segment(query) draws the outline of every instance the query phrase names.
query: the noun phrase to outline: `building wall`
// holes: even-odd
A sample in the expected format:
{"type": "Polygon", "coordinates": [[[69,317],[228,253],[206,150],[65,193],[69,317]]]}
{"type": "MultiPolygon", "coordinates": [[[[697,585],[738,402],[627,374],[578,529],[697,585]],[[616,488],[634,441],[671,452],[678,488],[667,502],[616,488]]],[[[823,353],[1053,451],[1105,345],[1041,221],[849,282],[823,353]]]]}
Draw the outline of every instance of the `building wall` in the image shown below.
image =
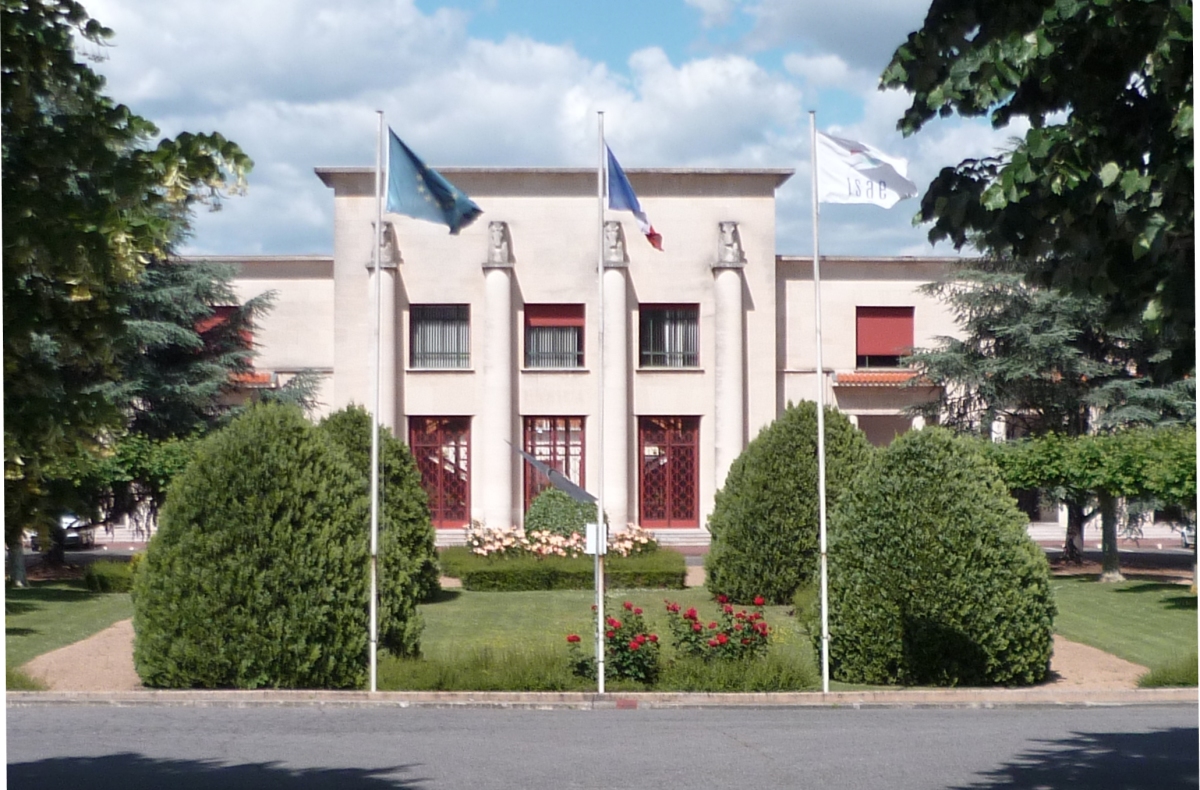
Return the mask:
{"type": "MultiPolygon", "coordinates": [[[[639,521],[638,417],[692,416],[699,419],[698,524],[702,529],[731,461],[789,402],[813,398],[816,384],[811,260],[775,255],[775,191],[791,171],[634,170],[627,172],[645,210],[664,239],[664,252],[650,247],[627,212],[606,212],[605,219],[622,223],[627,262],[606,268],[605,436],[600,437],[600,222],[595,171],[582,169],[444,169],[440,171],[479,204],[485,214],[455,237],[440,225],[384,214],[394,228],[399,263],[382,268],[382,420],[406,440],[408,417],[468,417],[471,421],[470,518],[491,524],[521,522],[523,505],[522,463],[508,443],[521,447],[523,416],[585,417],[585,486],[595,490],[603,442],[606,509],[613,524],[639,521]],[[525,369],[523,348],[525,304],[584,304],[584,366],[571,370],[525,369]],[[470,367],[428,371],[409,366],[411,307],[423,304],[468,304],[470,311],[470,367]],[[699,315],[699,364],[692,369],[652,369],[639,367],[639,305],[695,304],[699,315]],[[506,222],[511,261],[489,263],[490,223],[506,222]],[[720,224],[735,222],[744,261],[727,260],[720,224]]],[[[239,258],[238,295],[244,298],[275,289],[277,306],[258,328],[258,369],[284,374],[311,367],[329,373],[321,395],[324,413],[354,403],[371,406],[373,397],[375,200],[373,171],[363,168],[320,168],[316,173],[334,193],[334,257],[239,258]]],[[[916,288],[947,273],[951,259],[835,258],[822,260],[822,294],[827,400],[867,423],[863,426],[880,442],[907,425],[902,409],[935,393],[917,387],[841,385],[835,374],[855,372],[855,307],[860,306],[913,306],[915,346],[956,331],[952,320],[936,300],[920,295],[916,288]]]]}

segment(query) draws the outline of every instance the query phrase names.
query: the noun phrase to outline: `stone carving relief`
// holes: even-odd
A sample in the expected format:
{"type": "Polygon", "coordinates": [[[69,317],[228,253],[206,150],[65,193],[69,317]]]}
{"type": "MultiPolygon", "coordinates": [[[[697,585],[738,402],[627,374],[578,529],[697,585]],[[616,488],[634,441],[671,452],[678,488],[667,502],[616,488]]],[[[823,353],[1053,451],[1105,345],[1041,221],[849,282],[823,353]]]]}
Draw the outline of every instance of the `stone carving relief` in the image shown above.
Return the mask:
{"type": "Polygon", "coordinates": [[[510,266],[513,262],[511,238],[507,222],[501,221],[490,221],[488,229],[488,245],[487,264],[494,266],[510,266]]]}
{"type": "Polygon", "coordinates": [[[730,221],[721,221],[719,225],[719,250],[718,263],[724,265],[737,265],[745,263],[745,257],[739,232],[738,223],[730,221]]]}
{"type": "Polygon", "coordinates": [[[609,265],[625,265],[628,261],[626,254],[625,240],[622,223],[615,221],[605,221],[604,226],[604,264],[609,265]]]}

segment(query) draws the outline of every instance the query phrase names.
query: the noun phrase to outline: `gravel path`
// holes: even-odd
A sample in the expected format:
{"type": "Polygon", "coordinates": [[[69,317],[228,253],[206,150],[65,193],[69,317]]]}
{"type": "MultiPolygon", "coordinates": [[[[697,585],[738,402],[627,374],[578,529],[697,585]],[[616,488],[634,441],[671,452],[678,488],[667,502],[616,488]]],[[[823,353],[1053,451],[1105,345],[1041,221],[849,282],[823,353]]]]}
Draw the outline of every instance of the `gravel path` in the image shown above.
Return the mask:
{"type": "MultiPolygon", "coordinates": [[[[137,690],[143,688],[133,666],[132,651],[133,632],[131,620],[124,620],[87,639],[40,656],[22,667],[29,675],[42,681],[51,691],[89,691],[104,692],[137,690]]],[[[1136,688],[1137,678],[1146,672],[1146,668],[1123,660],[1100,650],[1055,636],[1051,666],[1052,678],[1046,686],[1055,687],[1110,689],[1136,688]]]]}

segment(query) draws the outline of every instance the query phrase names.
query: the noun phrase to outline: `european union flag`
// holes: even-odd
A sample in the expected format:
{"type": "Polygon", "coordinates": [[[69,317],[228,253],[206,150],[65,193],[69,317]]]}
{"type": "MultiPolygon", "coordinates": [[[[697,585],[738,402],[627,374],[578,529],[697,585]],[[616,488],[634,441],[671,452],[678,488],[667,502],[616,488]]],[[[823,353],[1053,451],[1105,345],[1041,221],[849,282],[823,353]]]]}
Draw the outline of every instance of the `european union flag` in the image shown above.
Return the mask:
{"type": "Polygon", "coordinates": [[[436,171],[426,166],[398,137],[389,127],[390,135],[386,211],[447,225],[455,235],[482,214],[482,210],[465,194],[458,189],[436,171]]]}

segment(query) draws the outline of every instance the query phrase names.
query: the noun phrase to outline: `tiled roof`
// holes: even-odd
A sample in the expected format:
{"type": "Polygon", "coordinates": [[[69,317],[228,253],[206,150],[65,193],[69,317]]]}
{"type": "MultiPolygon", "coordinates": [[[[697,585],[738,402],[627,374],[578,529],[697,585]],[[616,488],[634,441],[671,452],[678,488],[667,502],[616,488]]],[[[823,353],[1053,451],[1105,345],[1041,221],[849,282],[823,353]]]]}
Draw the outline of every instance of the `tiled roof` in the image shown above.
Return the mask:
{"type": "Polygon", "coordinates": [[[266,371],[246,371],[248,372],[231,373],[231,380],[238,385],[248,387],[273,387],[275,383],[273,373],[266,371]]]}
{"type": "Polygon", "coordinates": [[[834,374],[834,383],[838,386],[895,387],[905,385],[917,375],[915,371],[905,370],[895,371],[867,371],[839,372],[834,374]]]}

